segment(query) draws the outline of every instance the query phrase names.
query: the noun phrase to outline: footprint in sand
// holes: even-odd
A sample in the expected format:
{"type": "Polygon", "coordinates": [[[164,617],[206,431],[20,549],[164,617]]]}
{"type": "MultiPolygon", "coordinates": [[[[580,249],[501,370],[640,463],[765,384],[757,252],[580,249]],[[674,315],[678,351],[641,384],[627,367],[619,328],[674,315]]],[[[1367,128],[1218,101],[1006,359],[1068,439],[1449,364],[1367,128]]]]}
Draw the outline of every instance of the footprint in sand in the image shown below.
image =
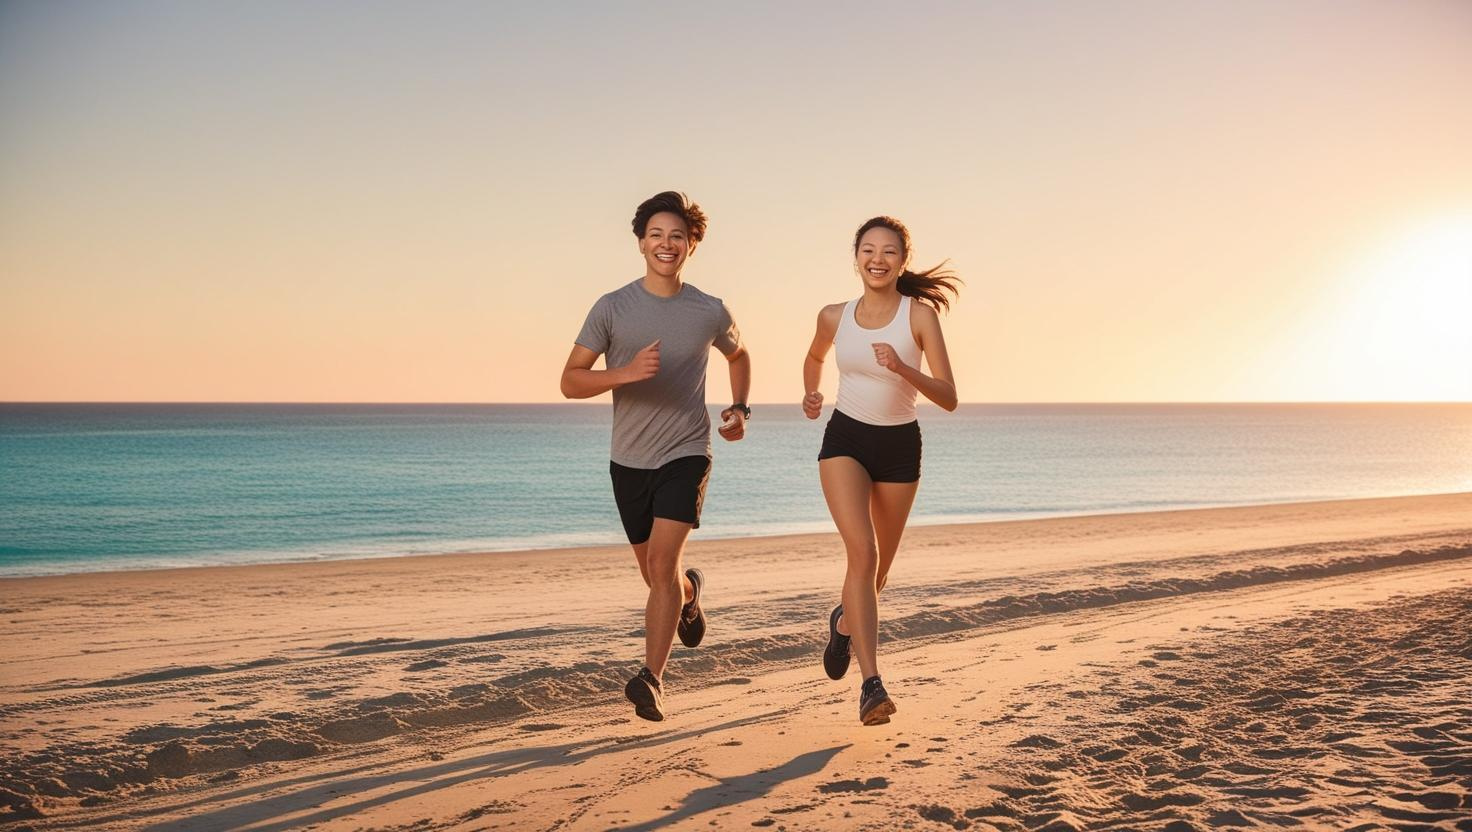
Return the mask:
{"type": "Polygon", "coordinates": [[[886,777],[872,777],[865,781],[861,781],[854,779],[836,781],[818,786],[818,791],[826,794],[845,793],[852,793],[887,789],[890,784],[886,777]]]}
{"type": "Polygon", "coordinates": [[[949,825],[957,829],[965,829],[970,826],[970,822],[963,818],[958,816],[954,809],[941,805],[916,805],[914,807],[921,818],[949,825]]]}
{"type": "Polygon", "coordinates": [[[807,804],[800,804],[792,806],[775,808],[770,810],[773,814],[794,814],[809,811],[820,806],[816,803],[811,803],[807,804]]]}
{"type": "MultiPolygon", "coordinates": [[[[1014,819],[1021,815],[1019,809],[1006,800],[997,800],[989,804],[965,810],[964,816],[969,819],[998,818],[1014,819]]],[[[1036,790],[1021,790],[1034,794],[1036,790]]]]}

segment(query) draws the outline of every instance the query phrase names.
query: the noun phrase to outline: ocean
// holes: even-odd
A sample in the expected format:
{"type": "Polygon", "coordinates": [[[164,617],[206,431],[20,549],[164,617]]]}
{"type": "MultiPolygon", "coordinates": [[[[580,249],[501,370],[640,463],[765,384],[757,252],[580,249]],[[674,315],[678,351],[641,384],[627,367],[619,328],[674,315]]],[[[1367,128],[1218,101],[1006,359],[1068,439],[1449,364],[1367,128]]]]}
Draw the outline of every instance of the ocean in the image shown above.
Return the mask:
{"type": "MultiPolygon", "coordinates": [[[[623,543],[608,477],[610,405],[136,404],[9,404],[0,404],[0,576],[459,552],[485,552],[623,543]]],[[[911,523],[931,524],[1472,490],[1472,404],[971,405],[950,413],[922,406],[923,476],[911,523]]],[[[806,420],[794,404],[757,405],[746,440],[733,444],[714,438],[714,467],[698,539],[833,530],[818,485],[816,457],[824,422],[806,420]]]]}

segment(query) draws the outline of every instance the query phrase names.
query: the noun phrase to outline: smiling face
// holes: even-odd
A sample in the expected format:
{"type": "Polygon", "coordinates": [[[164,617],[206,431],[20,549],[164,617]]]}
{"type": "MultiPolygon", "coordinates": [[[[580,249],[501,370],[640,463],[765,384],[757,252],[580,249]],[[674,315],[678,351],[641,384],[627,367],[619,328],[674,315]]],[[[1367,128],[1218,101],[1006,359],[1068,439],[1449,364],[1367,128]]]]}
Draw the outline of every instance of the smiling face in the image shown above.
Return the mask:
{"type": "Polygon", "coordinates": [[[856,251],[855,266],[867,287],[878,290],[886,289],[894,284],[904,269],[906,257],[900,236],[893,230],[882,226],[872,228],[865,232],[860,239],[856,251]]]}
{"type": "Polygon", "coordinates": [[[691,241],[687,224],[681,216],[672,212],[659,212],[649,219],[644,235],[639,241],[639,249],[646,262],[647,274],[671,277],[678,275],[687,257],[694,252],[695,243],[691,241]]]}

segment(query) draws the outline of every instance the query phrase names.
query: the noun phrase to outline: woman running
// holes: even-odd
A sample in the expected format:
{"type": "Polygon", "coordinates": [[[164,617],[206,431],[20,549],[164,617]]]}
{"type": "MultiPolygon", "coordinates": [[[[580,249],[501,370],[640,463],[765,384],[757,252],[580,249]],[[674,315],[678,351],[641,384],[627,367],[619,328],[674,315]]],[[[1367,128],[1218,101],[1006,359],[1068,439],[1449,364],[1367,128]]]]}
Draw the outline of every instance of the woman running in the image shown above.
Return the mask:
{"type": "Polygon", "coordinates": [[[840,604],[831,611],[824,667],[831,679],[843,678],[856,651],[863,678],[858,715],[864,725],[886,724],[896,708],[882,684],[877,664],[878,594],[886,582],[920,481],[921,437],[915,410],[916,391],[949,412],[957,407],[957,395],[937,311],[948,306],[960,280],[942,264],[918,273],[908,269],[911,240],[907,228],[895,218],[880,216],[863,223],[854,237],[855,267],[864,289],[857,300],[825,306],[818,315],[816,334],[804,362],[804,415],[814,420],[821,414],[823,397],[818,391],[823,363],[831,345],[836,347],[839,382],[837,405],[827,424],[819,457],[820,479],[827,504],[847,551],[847,570],[840,604]],[[922,352],[932,375],[920,371],[922,352]]]}

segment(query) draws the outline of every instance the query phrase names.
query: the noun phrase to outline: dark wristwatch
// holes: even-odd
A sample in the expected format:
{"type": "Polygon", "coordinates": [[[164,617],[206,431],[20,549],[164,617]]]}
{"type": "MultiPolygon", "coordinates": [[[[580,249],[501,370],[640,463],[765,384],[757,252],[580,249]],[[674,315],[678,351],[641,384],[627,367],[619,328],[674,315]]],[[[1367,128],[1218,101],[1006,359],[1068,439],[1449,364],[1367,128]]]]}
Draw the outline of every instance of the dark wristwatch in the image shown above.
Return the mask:
{"type": "Polygon", "coordinates": [[[743,415],[744,419],[750,420],[751,416],[751,411],[750,407],[743,403],[736,403],[730,406],[732,410],[740,411],[743,415]]]}

